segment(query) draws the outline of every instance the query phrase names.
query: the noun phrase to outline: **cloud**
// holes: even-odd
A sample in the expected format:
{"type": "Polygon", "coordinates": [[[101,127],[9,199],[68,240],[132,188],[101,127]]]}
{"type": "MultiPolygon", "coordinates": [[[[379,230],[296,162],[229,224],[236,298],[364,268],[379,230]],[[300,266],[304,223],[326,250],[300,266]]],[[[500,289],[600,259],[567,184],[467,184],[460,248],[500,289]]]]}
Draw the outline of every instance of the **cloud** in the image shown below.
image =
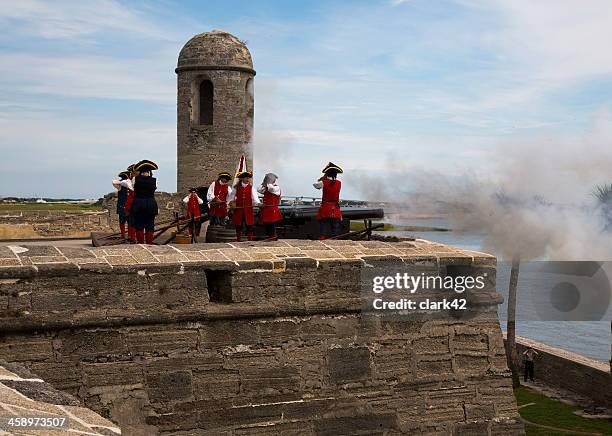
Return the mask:
{"type": "Polygon", "coordinates": [[[166,103],[173,103],[176,97],[174,72],[171,67],[154,58],[127,58],[90,55],[55,56],[32,54],[0,53],[0,85],[12,91],[36,94],[59,95],[69,97],[90,97],[108,99],[152,101],[166,103]]]}
{"type": "Polygon", "coordinates": [[[111,31],[121,31],[159,38],[172,38],[172,34],[158,26],[154,25],[144,14],[138,11],[133,7],[129,8],[116,1],[110,0],[82,0],[76,1],[62,0],[51,2],[39,0],[21,0],[17,1],[3,0],[4,7],[0,7],[0,21],[5,29],[9,26],[16,30],[18,34],[33,37],[41,37],[47,39],[61,39],[68,38],[76,41],[81,38],[100,32],[111,31]]]}
{"type": "Polygon", "coordinates": [[[109,181],[119,171],[130,163],[146,157],[160,163],[160,181],[163,189],[172,191],[175,187],[175,148],[176,136],[174,124],[170,123],[161,125],[143,122],[112,122],[78,117],[69,119],[54,113],[21,111],[17,113],[0,111],[0,147],[3,157],[0,161],[0,172],[2,179],[0,195],[18,195],[47,194],[80,196],[90,198],[100,196],[111,189],[109,181]]]}
{"type": "Polygon", "coordinates": [[[612,37],[612,10],[607,0],[593,0],[586,3],[580,0],[565,0],[561,2],[553,0],[545,0],[534,2],[527,0],[508,1],[496,0],[492,2],[464,0],[463,4],[485,13],[494,11],[501,24],[494,30],[488,31],[488,42],[502,51],[502,55],[518,69],[530,75],[533,79],[543,82],[551,80],[560,83],[589,79],[598,76],[612,73],[612,54],[609,49],[609,41],[612,37]]]}

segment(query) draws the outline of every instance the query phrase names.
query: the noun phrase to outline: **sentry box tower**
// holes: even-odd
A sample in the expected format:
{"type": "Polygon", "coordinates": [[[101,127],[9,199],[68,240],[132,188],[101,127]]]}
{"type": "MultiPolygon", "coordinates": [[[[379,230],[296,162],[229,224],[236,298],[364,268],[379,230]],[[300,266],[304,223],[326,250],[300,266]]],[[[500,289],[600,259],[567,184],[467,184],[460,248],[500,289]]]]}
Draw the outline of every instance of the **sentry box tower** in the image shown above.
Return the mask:
{"type": "Polygon", "coordinates": [[[244,43],[234,36],[224,31],[215,30],[193,36],[180,51],[176,70],[178,82],[177,107],[177,192],[185,192],[191,187],[206,185],[212,182],[220,171],[233,172],[242,153],[247,157],[248,167],[252,169],[252,140],[254,113],[254,103],[253,80],[255,74],[250,53],[244,43]]]}

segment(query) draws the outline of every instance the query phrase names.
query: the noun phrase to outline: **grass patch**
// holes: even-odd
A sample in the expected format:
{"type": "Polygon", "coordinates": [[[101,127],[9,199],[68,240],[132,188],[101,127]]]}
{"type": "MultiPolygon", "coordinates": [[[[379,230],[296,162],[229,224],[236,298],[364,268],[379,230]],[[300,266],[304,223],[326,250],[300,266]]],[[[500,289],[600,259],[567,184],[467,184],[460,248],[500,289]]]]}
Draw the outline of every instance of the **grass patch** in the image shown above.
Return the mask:
{"type": "MultiPolygon", "coordinates": [[[[351,220],[350,225],[350,231],[357,231],[364,230],[366,225],[362,222],[364,221],[351,220]]],[[[384,227],[376,229],[375,231],[385,231],[394,230],[395,227],[392,224],[388,223],[384,223],[384,227]]],[[[373,225],[380,224],[382,224],[378,222],[374,221],[372,223],[373,225]]]]}
{"type": "MultiPolygon", "coordinates": [[[[582,410],[578,407],[570,406],[549,398],[525,387],[521,387],[515,390],[515,395],[519,406],[531,403],[536,403],[519,409],[519,414],[526,420],[538,424],[568,430],[596,433],[607,435],[612,435],[612,422],[607,420],[582,418],[572,413],[577,410],[582,410]]],[[[526,431],[527,435],[568,435],[568,433],[559,432],[555,432],[549,429],[544,429],[526,424],[526,431]]]]}
{"type": "Polygon", "coordinates": [[[85,211],[100,211],[104,210],[101,204],[96,203],[92,204],[81,204],[59,203],[0,203],[0,211],[85,211]]]}

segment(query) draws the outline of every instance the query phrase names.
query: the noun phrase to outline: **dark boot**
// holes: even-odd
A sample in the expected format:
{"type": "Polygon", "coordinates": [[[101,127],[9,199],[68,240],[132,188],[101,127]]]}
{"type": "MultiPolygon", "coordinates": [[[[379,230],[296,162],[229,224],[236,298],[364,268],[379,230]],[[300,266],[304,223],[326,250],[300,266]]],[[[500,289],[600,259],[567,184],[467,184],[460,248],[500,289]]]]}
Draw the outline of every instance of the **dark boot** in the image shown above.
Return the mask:
{"type": "Polygon", "coordinates": [[[145,240],[144,231],[140,230],[136,230],[136,235],[137,243],[140,244],[144,244],[145,240]]]}
{"type": "Polygon", "coordinates": [[[130,243],[135,244],[137,243],[136,232],[136,231],[133,227],[128,224],[128,236],[130,243]]]}
{"type": "Polygon", "coordinates": [[[146,231],[146,244],[153,245],[154,243],[153,241],[154,231],[146,231]]]}
{"type": "Polygon", "coordinates": [[[248,241],[253,241],[253,236],[254,236],[252,231],[247,233],[247,237],[248,241]]]}
{"type": "Polygon", "coordinates": [[[242,229],[238,229],[237,227],[236,232],[236,238],[237,242],[241,242],[242,236],[242,229]]]}

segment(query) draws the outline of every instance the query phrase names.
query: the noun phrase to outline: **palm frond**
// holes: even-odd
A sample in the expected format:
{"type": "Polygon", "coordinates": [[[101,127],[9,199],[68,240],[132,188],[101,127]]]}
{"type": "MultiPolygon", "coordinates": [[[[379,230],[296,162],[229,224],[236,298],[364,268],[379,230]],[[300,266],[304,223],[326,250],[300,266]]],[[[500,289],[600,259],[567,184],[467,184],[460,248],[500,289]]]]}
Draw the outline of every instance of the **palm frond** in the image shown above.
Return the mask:
{"type": "Polygon", "coordinates": [[[612,203],[612,183],[608,183],[610,184],[598,185],[595,187],[592,193],[594,196],[600,203],[605,204],[612,203]]]}

